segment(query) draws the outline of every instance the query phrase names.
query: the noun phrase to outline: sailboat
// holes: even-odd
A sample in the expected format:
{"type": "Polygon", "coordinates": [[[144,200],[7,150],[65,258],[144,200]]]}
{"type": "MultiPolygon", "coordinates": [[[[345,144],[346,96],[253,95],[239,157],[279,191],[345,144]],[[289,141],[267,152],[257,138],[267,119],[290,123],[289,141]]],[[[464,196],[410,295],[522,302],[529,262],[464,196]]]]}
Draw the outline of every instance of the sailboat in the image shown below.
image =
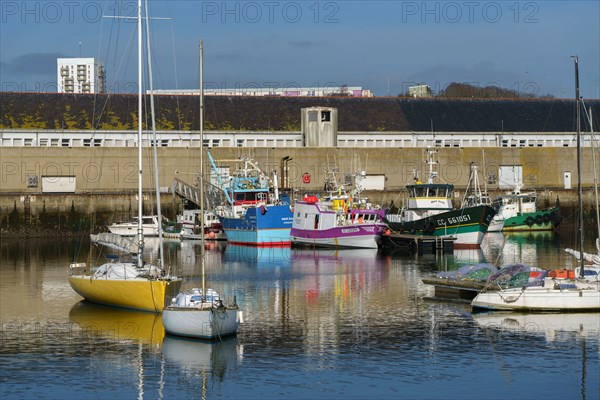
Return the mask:
{"type": "Polygon", "coordinates": [[[472,301],[473,310],[547,311],[595,311],[600,310],[600,276],[597,268],[586,268],[583,247],[583,221],[581,179],[581,154],[580,109],[578,57],[574,55],[575,69],[577,115],[577,158],[578,180],[578,195],[579,259],[580,263],[579,267],[572,270],[567,269],[551,270],[551,271],[529,268],[506,267],[493,276],[483,290],[472,301]]]}
{"type": "MultiPolygon", "coordinates": [[[[239,325],[242,320],[242,313],[236,303],[235,298],[232,304],[225,305],[219,294],[212,289],[206,289],[205,258],[205,239],[203,234],[201,240],[201,288],[194,288],[180,292],[163,310],[162,321],[166,332],[172,335],[209,340],[220,339],[237,333],[239,325]]],[[[204,107],[203,96],[203,44],[200,40],[200,135],[202,144],[204,107]]],[[[204,174],[203,167],[204,163],[203,156],[204,149],[201,149],[199,183],[200,181],[200,218],[203,220],[205,214],[204,209],[204,174]]],[[[205,225],[202,220],[200,226],[205,225]]]]}
{"type": "MultiPolygon", "coordinates": [[[[144,241],[143,219],[142,166],[142,85],[142,0],[138,0],[137,28],[138,32],[138,194],[138,218],[137,241],[111,233],[102,233],[98,235],[91,235],[91,242],[124,252],[123,257],[105,263],[96,268],[86,263],[74,263],[70,265],[69,283],[76,292],[87,300],[96,303],[125,308],[161,313],[166,298],[170,298],[180,290],[181,278],[171,274],[170,268],[165,268],[161,245],[160,265],[149,264],[143,259],[144,241]]],[[[160,192],[158,188],[158,179],[156,179],[158,218],[161,219],[160,208],[160,192]]],[[[147,29],[148,67],[151,76],[149,38],[147,29]]],[[[157,158],[154,154],[155,170],[157,175],[157,158]]],[[[159,237],[162,241],[162,231],[159,224],[159,237]]],[[[152,118],[153,130],[155,131],[154,118],[152,118]]],[[[148,28],[148,22],[146,17],[146,28],[148,28]]],[[[151,96],[152,112],[153,102],[151,96]]]]}

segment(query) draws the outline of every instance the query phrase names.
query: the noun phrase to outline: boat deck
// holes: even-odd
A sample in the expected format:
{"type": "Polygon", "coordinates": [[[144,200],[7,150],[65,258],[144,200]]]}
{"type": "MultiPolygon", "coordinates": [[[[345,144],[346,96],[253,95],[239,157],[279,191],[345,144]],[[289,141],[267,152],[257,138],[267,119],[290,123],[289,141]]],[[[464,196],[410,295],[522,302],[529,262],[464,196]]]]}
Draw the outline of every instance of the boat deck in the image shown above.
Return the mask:
{"type": "Polygon", "coordinates": [[[485,285],[485,283],[465,280],[456,280],[434,277],[424,277],[421,281],[425,284],[434,286],[435,290],[435,297],[439,298],[459,300],[465,300],[469,301],[473,300],[485,285]]]}

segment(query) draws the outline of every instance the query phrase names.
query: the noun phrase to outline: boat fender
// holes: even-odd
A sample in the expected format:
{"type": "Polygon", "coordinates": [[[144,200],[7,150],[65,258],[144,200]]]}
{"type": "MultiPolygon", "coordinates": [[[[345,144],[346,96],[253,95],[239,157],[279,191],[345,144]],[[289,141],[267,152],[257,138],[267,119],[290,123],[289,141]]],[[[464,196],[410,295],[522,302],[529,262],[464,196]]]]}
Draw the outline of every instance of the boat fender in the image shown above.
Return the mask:
{"type": "Polygon", "coordinates": [[[536,225],[542,225],[543,221],[543,220],[542,216],[538,214],[537,216],[536,214],[535,221],[536,225]]]}
{"type": "Polygon", "coordinates": [[[267,211],[266,207],[263,205],[260,206],[260,211],[261,215],[265,215],[267,211]]]}
{"type": "Polygon", "coordinates": [[[386,228],[384,231],[384,235],[389,237],[391,234],[391,232],[389,228],[386,228]]]}
{"type": "Polygon", "coordinates": [[[535,222],[534,218],[530,216],[529,215],[525,221],[526,224],[531,227],[535,222]]]}
{"type": "Polygon", "coordinates": [[[550,218],[549,214],[544,214],[543,217],[543,222],[546,223],[546,224],[550,222],[550,218]]]}
{"type": "Polygon", "coordinates": [[[410,234],[414,235],[416,233],[416,229],[414,225],[411,225],[410,229],[409,230],[410,234]]]}

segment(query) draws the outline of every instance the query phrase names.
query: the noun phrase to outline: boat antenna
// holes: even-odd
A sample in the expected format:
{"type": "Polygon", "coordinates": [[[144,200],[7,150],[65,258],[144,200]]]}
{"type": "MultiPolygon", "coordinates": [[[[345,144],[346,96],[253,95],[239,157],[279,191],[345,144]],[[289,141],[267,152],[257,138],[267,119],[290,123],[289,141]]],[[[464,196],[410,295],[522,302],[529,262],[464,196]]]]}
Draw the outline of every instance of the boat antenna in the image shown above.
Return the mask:
{"type": "Polygon", "coordinates": [[[487,181],[486,160],[485,162],[485,151],[482,147],[482,161],[483,167],[482,165],[483,170],[482,173],[483,171],[484,192],[486,195],[488,194],[487,181]]]}
{"type": "Polygon", "coordinates": [[[201,273],[202,295],[202,300],[206,302],[206,289],[205,266],[205,230],[204,181],[204,159],[203,154],[204,150],[203,129],[204,108],[203,73],[203,40],[200,38],[199,51],[199,66],[200,88],[200,107],[199,124],[201,148],[200,155],[200,201],[201,243],[201,273]]]}
{"type": "Polygon", "coordinates": [[[584,265],[583,242],[583,223],[582,200],[581,173],[581,140],[580,123],[581,125],[580,116],[580,98],[579,81],[578,60],[578,56],[576,55],[570,57],[574,60],[575,74],[575,82],[576,114],[577,144],[577,160],[578,182],[578,227],[580,254],[579,258],[580,264],[580,277],[584,279],[584,265]]]}
{"type": "Polygon", "coordinates": [[[437,152],[437,150],[431,148],[427,148],[426,153],[427,151],[427,159],[426,163],[428,164],[429,170],[429,174],[427,179],[427,183],[430,184],[434,184],[433,180],[438,177],[438,172],[433,170],[433,166],[437,164],[437,162],[435,159],[435,155],[437,152]]]}
{"type": "Polygon", "coordinates": [[[462,201],[462,207],[466,207],[468,203],[466,203],[470,188],[471,188],[471,184],[473,183],[473,189],[472,189],[475,196],[476,196],[476,191],[474,178],[475,168],[473,161],[470,164],[469,170],[470,168],[470,173],[468,181],[462,201]]]}

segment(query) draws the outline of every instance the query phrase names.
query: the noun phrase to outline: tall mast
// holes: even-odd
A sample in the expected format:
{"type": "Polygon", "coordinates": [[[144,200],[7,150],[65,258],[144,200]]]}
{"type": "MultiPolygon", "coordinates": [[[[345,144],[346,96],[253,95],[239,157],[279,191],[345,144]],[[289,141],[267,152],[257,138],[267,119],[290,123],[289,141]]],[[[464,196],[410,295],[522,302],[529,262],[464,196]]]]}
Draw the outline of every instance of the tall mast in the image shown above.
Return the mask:
{"type": "MultiPolygon", "coordinates": [[[[596,204],[596,210],[597,232],[598,236],[597,243],[600,243],[600,207],[597,205],[600,204],[599,200],[598,191],[598,180],[596,164],[596,155],[594,131],[593,124],[592,109],[593,108],[589,107],[587,117],[589,122],[590,130],[590,137],[592,152],[592,159],[594,175],[594,189],[596,204]]],[[[600,249],[600,246],[597,246],[597,249],[600,249]]]]}
{"type": "Polygon", "coordinates": [[[573,56],[575,71],[575,81],[576,115],[577,141],[577,160],[578,182],[578,229],[579,239],[580,255],[579,259],[580,263],[580,277],[584,279],[584,259],[583,244],[584,240],[583,235],[583,223],[582,200],[581,173],[581,149],[580,114],[580,100],[579,81],[578,60],[578,56],[573,56]]]}
{"type": "Polygon", "coordinates": [[[148,73],[148,81],[150,93],[151,119],[153,146],[152,144],[153,152],[155,189],[157,209],[159,244],[159,265],[162,271],[164,269],[164,245],[163,240],[162,217],[160,186],[157,147],[157,141],[155,115],[155,110],[153,86],[153,78],[151,58],[150,33],[149,25],[148,0],[145,3],[145,8],[146,42],[146,46],[148,73]]]}
{"type": "Polygon", "coordinates": [[[204,102],[203,85],[203,42],[201,38],[199,49],[200,56],[199,63],[200,87],[200,111],[199,122],[201,150],[200,153],[200,211],[201,233],[201,269],[202,291],[203,300],[206,296],[205,260],[205,222],[204,191],[204,184],[203,151],[204,153],[203,128],[204,102]]]}
{"type": "Polygon", "coordinates": [[[143,229],[142,222],[143,210],[142,181],[143,177],[142,172],[142,164],[143,160],[142,155],[142,87],[143,84],[142,79],[142,0],[138,0],[137,31],[138,29],[138,228],[138,252],[137,263],[138,267],[142,267],[143,263],[142,258],[142,253],[144,245],[143,229]]]}

